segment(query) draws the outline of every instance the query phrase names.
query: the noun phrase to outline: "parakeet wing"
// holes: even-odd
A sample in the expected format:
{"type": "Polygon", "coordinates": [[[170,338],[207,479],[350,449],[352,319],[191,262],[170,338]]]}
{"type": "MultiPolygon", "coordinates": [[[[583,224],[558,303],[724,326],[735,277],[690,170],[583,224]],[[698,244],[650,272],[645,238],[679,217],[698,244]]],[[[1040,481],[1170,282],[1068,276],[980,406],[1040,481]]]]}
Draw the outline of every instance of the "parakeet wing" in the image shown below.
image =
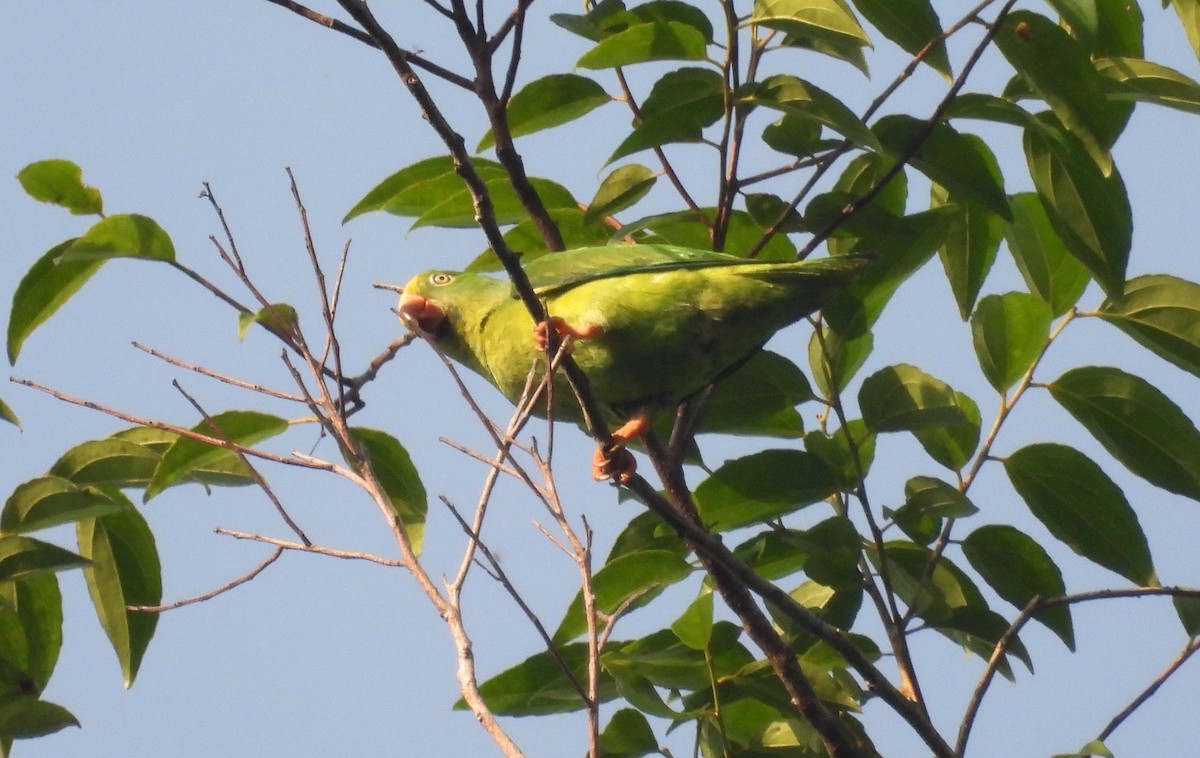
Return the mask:
{"type": "Polygon", "coordinates": [[[525,266],[526,273],[537,294],[544,296],[594,280],[615,277],[631,273],[745,263],[745,259],[726,254],[665,245],[615,245],[604,247],[585,248],[543,255],[525,266]]]}

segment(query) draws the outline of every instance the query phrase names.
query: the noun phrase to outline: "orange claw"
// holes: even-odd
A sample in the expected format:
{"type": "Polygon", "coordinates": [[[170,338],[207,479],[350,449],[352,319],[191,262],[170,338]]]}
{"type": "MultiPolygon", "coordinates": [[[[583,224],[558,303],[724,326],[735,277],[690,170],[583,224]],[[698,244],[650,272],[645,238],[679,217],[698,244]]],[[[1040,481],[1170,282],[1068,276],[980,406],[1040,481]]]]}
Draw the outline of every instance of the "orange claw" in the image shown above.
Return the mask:
{"type": "Polygon", "coordinates": [[[552,316],[534,327],[534,338],[536,346],[539,351],[546,351],[548,344],[548,331],[552,330],[560,338],[571,337],[575,339],[594,339],[604,335],[604,328],[595,324],[590,324],[580,327],[574,327],[560,317],[552,316]]]}
{"type": "Polygon", "coordinates": [[[626,448],[629,442],[644,436],[650,429],[649,416],[643,413],[634,416],[611,434],[611,442],[606,445],[599,445],[593,457],[593,477],[599,481],[611,479],[620,484],[627,484],[633,477],[636,471],[636,462],[633,456],[626,448]]]}

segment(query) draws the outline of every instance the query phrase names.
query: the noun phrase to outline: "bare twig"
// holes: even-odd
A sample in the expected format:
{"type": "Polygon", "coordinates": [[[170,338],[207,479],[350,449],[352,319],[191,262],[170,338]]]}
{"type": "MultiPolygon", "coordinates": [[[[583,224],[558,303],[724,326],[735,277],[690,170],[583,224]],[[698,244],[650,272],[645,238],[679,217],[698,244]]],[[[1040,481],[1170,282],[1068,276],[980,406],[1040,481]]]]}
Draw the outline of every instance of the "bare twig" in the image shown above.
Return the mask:
{"type": "Polygon", "coordinates": [[[272,545],[282,550],[311,553],[346,560],[358,560],[394,568],[411,568],[408,564],[401,560],[389,559],[372,553],[341,550],[320,545],[299,543],[265,536],[218,527],[215,533],[241,540],[247,540],[272,545]]]}
{"type": "Polygon", "coordinates": [[[136,348],[143,351],[172,365],[192,371],[229,385],[252,391],[275,398],[297,402],[303,402],[304,398],[300,396],[265,387],[265,386],[244,381],[228,375],[220,373],[208,368],[182,360],[136,341],[131,344],[136,348]]]}
{"type": "Polygon", "coordinates": [[[166,604],[150,606],[137,605],[126,606],[127,610],[151,613],[160,613],[193,604],[206,601],[235,588],[253,579],[281,556],[285,548],[277,546],[271,555],[256,567],[247,573],[209,592],[186,598],[166,604]]]}

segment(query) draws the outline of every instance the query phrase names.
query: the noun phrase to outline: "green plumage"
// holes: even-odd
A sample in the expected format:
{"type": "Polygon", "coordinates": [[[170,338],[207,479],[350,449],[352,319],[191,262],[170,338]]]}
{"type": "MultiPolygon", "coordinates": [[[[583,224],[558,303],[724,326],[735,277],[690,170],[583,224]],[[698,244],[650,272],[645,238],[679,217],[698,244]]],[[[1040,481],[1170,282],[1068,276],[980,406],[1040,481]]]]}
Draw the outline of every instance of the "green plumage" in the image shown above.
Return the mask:
{"type": "MultiPolygon", "coordinates": [[[[603,335],[576,341],[572,356],[588,377],[595,399],[616,419],[669,407],[700,390],[753,354],[779,329],[815,311],[828,293],[850,282],[868,261],[860,256],[785,263],[762,263],[717,253],[655,245],[631,245],[580,249],[541,256],[524,267],[547,311],[575,328],[601,326],[603,335]]],[[[414,301],[429,301],[444,316],[428,331],[447,355],[484,376],[512,401],[519,397],[535,358],[534,322],[508,282],[473,273],[429,271],[415,277],[406,288],[399,311],[414,323],[414,301]]],[[[579,420],[577,404],[561,377],[555,389],[557,418],[579,420]]]]}

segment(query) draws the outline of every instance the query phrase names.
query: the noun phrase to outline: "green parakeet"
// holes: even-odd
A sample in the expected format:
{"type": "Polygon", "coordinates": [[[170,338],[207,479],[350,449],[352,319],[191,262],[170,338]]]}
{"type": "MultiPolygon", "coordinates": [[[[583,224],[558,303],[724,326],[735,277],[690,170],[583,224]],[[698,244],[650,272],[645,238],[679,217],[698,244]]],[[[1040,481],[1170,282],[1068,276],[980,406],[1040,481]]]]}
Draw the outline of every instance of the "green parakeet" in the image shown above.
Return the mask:
{"type": "MultiPolygon", "coordinates": [[[[593,472],[597,479],[628,480],[634,469],[633,458],[623,447],[646,432],[653,413],[672,407],[738,367],[780,329],[817,310],[826,294],[850,282],[869,260],[855,255],[801,262],[763,263],[718,253],[661,245],[625,245],[579,249],[543,255],[524,267],[538,297],[546,303],[550,327],[561,336],[573,336],[572,356],[587,377],[594,397],[612,424],[622,424],[613,435],[613,445],[597,451],[593,472]]],[[[446,355],[481,374],[514,403],[523,391],[531,366],[546,342],[546,325],[536,325],[509,283],[481,274],[434,270],[418,274],[404,287],[398,310],[405,323],[434,341],[446,355]]],[[[580,421],[580,409],[564,378],[556,379],[553,413],[557,419],[580,421]]]]}

